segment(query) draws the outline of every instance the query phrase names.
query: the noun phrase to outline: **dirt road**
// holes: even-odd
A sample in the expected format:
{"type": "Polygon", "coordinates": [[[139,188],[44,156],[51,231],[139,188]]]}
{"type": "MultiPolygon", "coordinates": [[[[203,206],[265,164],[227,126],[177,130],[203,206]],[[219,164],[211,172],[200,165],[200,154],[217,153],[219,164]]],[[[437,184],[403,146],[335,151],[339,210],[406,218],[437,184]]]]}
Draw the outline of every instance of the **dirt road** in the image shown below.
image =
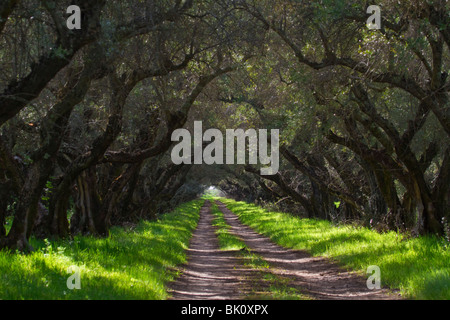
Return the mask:
{"type": "MultiPolygon", "coordinates": [[[[240,238],[252,252],[260,256],[269,264],[269,268],[265,271],[288,280],[286,285],[299,291],[309,299],[342,300],[356,299],[361,300],[374,299],[378,300],[399,299],[398,295],[390,294],[385,290],[368,290],[366,283],[366,278],[347,271],[325,258],[319,257],[314,257],[303,251],[286,249],[273,243],[270,239],[255,232],[249,227],[242,224],[236,215],[226,208],[224,204],[216,202],[223,214],[226,221],[231,227],[229,232],[240,238]]],[[[255,288],[266,286],[260,272],[245,265],[242,256],[235,251],[221,251],[219,245],[212,222],[213,218],[210,208],[211,204],[207,201],[201,211],[198,226],[193,235],[188,252],[188,261],[182,271],[182,275],[169,286],[174,300],[231,300],[251,298],[255,299],[255,288]]]]}

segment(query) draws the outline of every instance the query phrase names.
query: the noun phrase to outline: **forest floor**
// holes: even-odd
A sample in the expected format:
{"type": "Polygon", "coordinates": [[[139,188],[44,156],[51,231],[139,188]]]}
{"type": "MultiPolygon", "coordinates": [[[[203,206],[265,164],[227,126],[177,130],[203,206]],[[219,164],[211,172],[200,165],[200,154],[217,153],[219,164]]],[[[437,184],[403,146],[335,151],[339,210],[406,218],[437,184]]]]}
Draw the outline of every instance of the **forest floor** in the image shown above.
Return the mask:
{"type": "Polygon", "coordinates": [[[245,248],[238,250],[222,250],[216,233],[217,228],[213,224],[214,217],[211,210],[212,202],[206,201],[200,212],[200,218],[197,228],[193,234],[187,256],[187,264],[182,267],[182,275],[168,286],[173,300],[197,299],[210,300],[265,299],[281,299],[366,300],[372,299],[381,300],[402,299],[399,295],[386,289],[374,290],[367,289],[367,279],[341,267],[327,258],[321,257],[314,257],[305,251],[284,248],[275,244],[268,238],[254,231],[249,227],[241,223],[236,215],[220,202],[216,202],[228,227],[228,232],[241,240],[245,244],[245,248]],[[264,262],[257,265],[248,262],[250,256],[256,257],[264,262]]]}

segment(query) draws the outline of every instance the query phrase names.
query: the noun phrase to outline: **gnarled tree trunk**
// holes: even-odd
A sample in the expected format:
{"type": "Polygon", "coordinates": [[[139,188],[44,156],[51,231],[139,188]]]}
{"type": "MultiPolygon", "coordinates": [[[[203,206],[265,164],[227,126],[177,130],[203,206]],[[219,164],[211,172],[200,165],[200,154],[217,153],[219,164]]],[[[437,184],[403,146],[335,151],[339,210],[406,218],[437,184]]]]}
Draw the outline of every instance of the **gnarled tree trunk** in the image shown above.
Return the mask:
{"type": "Polygon", "coordinates": [[[70,230],[72,234],[89,234],[96,235],[100,234],[95,223],[96,218],[96,214],[98,211],[100,206],[100,202],[96,186],[97,184],[95,170],[92,168],[84,171],[78,176],[76,184],[75,208],[75,212],[71,219],[70,230]]]}

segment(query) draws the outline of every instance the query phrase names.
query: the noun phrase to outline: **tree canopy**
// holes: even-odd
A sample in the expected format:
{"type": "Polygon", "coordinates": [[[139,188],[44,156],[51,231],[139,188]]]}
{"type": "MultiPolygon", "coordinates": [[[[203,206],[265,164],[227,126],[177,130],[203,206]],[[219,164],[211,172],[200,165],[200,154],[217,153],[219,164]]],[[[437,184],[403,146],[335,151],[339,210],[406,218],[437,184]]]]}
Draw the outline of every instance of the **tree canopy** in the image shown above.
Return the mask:
{"type": "Polygon", "coordinates": [[[381,9],[380,29],[367,28],[367,1],[217,0],[98,1],[5,0],[0,6],[0,247],[30,250],[29,237],[68,237],[79,232],[105,236],[112,225],[154,218],[174,205],[195,198],[211,185],[238,199],[269,204],[301,216],[339,221],[358,221],[381,230],[399,230],[422,234],[443,234],[445,224],[450,218],[450,115],[448,74],[450,70],[450,4],[445,0],[377,1],[381,9]],[[204,129],[278,129],[280,133],[280,168],[275,175],[261,175],[259,164],[231,165],[174,164],[171,160],[172,134],[178,128],[193,130],[194,121],[202,121],[204,129]],[[68,5],[77,5],[81,10],[81,29],[69,29],[66,25],[68,5]]]}

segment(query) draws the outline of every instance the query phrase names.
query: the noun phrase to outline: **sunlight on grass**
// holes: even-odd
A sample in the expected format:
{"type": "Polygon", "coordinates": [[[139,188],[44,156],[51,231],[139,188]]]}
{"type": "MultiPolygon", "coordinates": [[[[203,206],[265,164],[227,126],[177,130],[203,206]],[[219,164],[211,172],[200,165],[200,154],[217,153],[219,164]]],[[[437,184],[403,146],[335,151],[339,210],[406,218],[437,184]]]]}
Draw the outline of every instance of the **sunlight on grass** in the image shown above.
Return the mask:
{"type": "Polygon", "coordinates": [[[54,242],[33,240],[32,244],[36,251],[27,255],[0,251],[0,299],[158,299],[166,299],[168,295],[164,286],[176,276],[175,267],[186,261],[186,251],[193,231],[197,225],[200,209],[204,201],[198,200],[180,206],[172,212],[164,215],[157,222],[142,221],[133,231],[120,228],[112,228],[109,238],[101,238],[78,236],[71,240],[63,240],[54,242]],[[81,290],[71,290],[67,288],[67,280],[71,274],[66,271],[71,264],[80,268],[81,290]]]}
{"type": "Polygon", "coordinates": [[[246,247],[244,243],[239,239],[235,236],[229,233],[230,226],[226,223],[223,214],[214,202],[211,202],[211,213],[213,214],[214,218],[212,222],[213,227],[215,227],[215,232],[219,241],[219,245],[221,250],[240,250],[246,247]]]}
{"type": "Polygon", "coordinates": [[[435,237],[423,237],[407,239],[404,235],[395,232],[381,233],[365,228],[346,225],[340,226],[333,226],[330,222],[310,219],[300,219],[284,213],[267,211],[254,205],[223,198],[219,200],[226,204],[229,209],[239,216],[240,221],[250,226],[257,231],[268,236],[275,242],[285,247],[306,250],[316,256],[325,256],[335,260],[361,274],[366,275],[367,266],[376,265],[380,267],[382,285],[400,289],[402,295],[409,298],[424,299],[450,299],[450,250],[441,244],[441,240],[435,237]]]}

